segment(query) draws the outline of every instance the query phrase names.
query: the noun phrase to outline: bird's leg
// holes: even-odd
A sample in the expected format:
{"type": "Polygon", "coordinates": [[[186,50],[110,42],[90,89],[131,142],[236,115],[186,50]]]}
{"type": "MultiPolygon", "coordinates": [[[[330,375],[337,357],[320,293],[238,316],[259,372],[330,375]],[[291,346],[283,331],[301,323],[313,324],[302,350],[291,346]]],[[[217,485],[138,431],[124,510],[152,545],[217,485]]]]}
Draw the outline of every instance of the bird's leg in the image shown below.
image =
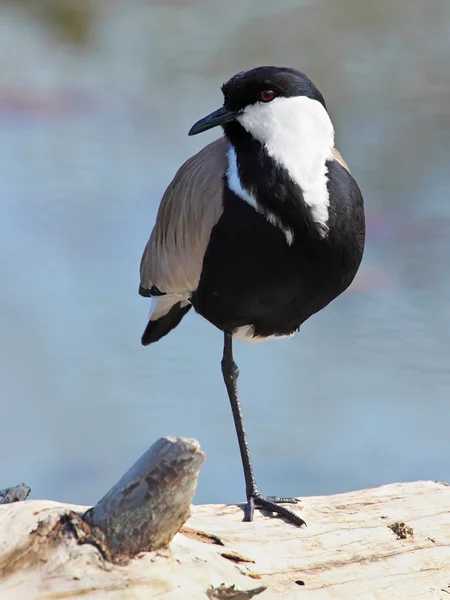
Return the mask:
{"type": "Polygon", "coordinates": [[[291,510],[279,505],[279,503],[297,503],[298,499],[292,498],[266,497],[261,495],[257,488],[254,475],[247,438],[243,422],[243,418],[237,391],[237,381],[239,373],[238,368],[233,359],[232,346],[232,336],[226,332],[224,335],[224,348],[222,362],[222,371],[230,402],[239,444],[246,485],[247,504],[245,510],[244,521],[252,521],[254,512],[255,506],[277,513],[297,525],[302,525],[306,523],[296,514],[291,510]]]}

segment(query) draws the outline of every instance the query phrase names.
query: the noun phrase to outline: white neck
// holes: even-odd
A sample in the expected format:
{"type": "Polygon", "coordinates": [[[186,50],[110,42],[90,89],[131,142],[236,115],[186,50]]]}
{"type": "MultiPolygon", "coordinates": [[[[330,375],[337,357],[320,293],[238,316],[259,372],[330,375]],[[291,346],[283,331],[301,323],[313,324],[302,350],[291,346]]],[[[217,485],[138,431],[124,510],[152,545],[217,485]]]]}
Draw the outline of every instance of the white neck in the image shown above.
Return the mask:
{"type": "Polygon", "coordinates": [[[290,245],[294,242],[294,234],[292,229],[284,226],[279,218],[274,213],[263,208],[252,194],[243,187],[240,179],[238,170],[236,152],[233,146],[230,144],[228,148],[228,166],[226,175],[228,186],[233,193],[246,202],[265,217],[267,221],[281,230],[285,237],[287,244],[290,245]]]}
{"type": "Polygon", "coordinates": [[[301,187],[305,203],[309,206],[313,220],[321,226],[322,235],[326,235],[327,231],[329,200],[327,185],[327,172],[326,161],[332,158],[332,152],[334,145],[334,129],[327,112],[320,102],[303,96],[285,98],[281,97],[267,103],[258,102],[245,108],[242,115],[237,120],[252,136],[263,144],[269,156],[289,173],[291,179],[301,187]]]}

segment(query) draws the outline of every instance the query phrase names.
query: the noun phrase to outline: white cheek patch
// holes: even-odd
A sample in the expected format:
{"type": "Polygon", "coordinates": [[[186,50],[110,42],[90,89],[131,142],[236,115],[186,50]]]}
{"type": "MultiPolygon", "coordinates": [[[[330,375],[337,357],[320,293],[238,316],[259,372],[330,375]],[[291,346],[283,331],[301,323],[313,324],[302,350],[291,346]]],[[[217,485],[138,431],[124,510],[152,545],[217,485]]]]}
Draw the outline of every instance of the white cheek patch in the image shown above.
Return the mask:
{"type": "Polygon", "coordinates": [[[257,211],[264,216],[269,223],[281,229],[286,239],[287,244],[290,246],[294,240],[294,235],[292,229],[285,227],[277,216],[273,213],[264,209],[259,205],[254,196],[244,189],[240,180],[238,170],[236,153],[232,145],[229,145],[228,156],[227,182],[230,190],[240,198],[245,201],[257,211]]]}
{"type": "Polygon", "coordinates": [[[304,201],[310,209],[313,220],[321,227],[322,235],[326,235],[328,218],[329,196],[327,187],[328,177],[326,161],[332,159],[332,152],[334,145],[334,129],[326,110],[318,101],[302,96],[285,98],[281,97],[267,103],[258,102],[245,108],[244,113],[236,119],[252,136],[263,144],[267,152],[275,162],[286,170],[291,178],[303,191],[304,201]]]}

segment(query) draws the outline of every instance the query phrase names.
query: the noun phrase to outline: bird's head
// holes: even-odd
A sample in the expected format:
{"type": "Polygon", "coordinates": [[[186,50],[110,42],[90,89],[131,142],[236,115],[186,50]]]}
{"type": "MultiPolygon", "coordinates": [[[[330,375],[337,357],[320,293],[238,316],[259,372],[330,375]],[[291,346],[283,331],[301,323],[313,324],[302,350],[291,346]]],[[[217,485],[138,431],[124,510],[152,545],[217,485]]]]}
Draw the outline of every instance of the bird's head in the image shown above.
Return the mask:
{"type": "Polygon", "coordinates": [[[324,98],[312,81],[303,73],[291,68],[263,66],[241,72],[235,75],[222,86],[224,106],[195,123],[188,134],[195,135],[217,126],[222,126],[226,135],[231,134],[237,123],[261,143],[269,144],[278,138],[298,133],[304,135],[323,136],[323,142],[328,148],[333,139],[333,127],[327,113],[324,98]]]}

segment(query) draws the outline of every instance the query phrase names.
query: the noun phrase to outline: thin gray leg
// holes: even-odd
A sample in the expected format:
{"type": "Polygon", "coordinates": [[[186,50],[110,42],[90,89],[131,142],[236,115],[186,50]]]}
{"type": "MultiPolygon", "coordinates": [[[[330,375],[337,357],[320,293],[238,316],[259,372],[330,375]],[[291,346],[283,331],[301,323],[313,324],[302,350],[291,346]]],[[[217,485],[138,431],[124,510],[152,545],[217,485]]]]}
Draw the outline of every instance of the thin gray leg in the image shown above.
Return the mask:
{"type": "Polygon", "coordinates": [[[299,501],[294,498],[267,497],[260,494],[256,485],[244,423],[237,390],[237,382],[239,374],[239,370],[233,358],[232,345],[232,336],[226,332],[224,335],[224,348],[222,362],[222,371],[230,402],[238,440],[246,485],[247,504],[245,510],[244,521],[252,521],[255,507],[259,507],[269,511],[274,512],[284,517],[296,525],[304,525],[305,523],[298,515],[288,508],[279,505],[279,503],[296,503],[299,501]]]}

